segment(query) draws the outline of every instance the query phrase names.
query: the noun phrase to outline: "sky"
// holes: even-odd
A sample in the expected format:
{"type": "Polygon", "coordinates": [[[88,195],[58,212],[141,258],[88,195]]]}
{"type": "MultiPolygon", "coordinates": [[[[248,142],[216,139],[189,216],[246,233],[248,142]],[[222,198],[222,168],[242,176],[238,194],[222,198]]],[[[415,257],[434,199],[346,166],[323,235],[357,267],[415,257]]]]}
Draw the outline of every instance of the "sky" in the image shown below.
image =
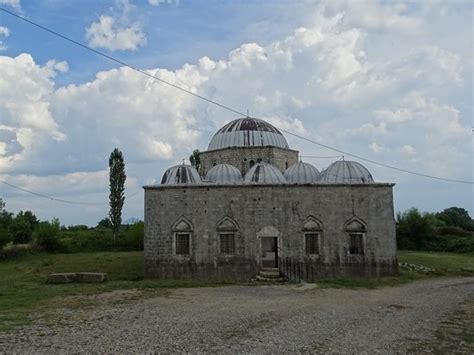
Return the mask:
{"type": "MultiPolygon", "coordinates": [[[[470,1],[287,1],[85,0],[0,0],[0,6],[160,78],[240,111],[268,121],[279,127],[322,143],[369,159],[420,173],[451,179],[473,181],[473,7],[470,1]]],[[[83,224],[94,225],[108,214],[108,155],[117,146],[125,156],[127,179],[123,219],[143,218],[143,185],[158,183],[166,169],[188,158],[193,149],[205,150],[214,132],[237,115],[189,95],[54,36],[0,11],[0,180],[55,198],[91,204],[72,205],[46,199],[0,184],[0,195],[9,211],[31,210],[44,221],[57,216],[64,225],[83,224]]],[[[370,170],[376,181],[397,183],[394,188],[395,211],[401,211],[413,207],[432,212],[453,206],[464,207],[474,216],[474,185],[432,180],[359,161],[370,170]]],[[[339,153],[286,135],[291,148],[299,150],[304,160],[322,170],[338,158],[339,153]]]]}

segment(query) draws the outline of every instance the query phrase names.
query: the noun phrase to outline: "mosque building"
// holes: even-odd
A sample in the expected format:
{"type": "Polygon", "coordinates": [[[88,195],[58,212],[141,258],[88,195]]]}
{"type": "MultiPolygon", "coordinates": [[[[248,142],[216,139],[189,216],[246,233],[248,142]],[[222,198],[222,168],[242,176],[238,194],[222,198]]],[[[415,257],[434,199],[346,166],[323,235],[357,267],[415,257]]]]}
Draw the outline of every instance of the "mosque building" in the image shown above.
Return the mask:
{"type": "Polygon", "coordinates": [[[369,171],[357,161],[338,160],[320,173],[315,166],[298,160],[299,152],[290,148],[283,134],[271,124],[259,119],[247,117],[232,121],[218,130],[209,143],[208,150],[200,153],[200,167],[198,172],[193,166],[183,164],[171,167],[163,174],[160,185],[145,186],[145,239],[144,244],[145,274],[147,278],[169,279],[184,278],[215,280],[249,280],[266,271],[273,271],[286,278],[313,281],[319,278],[355,275],[364,276],[392,275],[397,272],[396,244],[393,199],[393,183],[375,182],[369,171]]]}

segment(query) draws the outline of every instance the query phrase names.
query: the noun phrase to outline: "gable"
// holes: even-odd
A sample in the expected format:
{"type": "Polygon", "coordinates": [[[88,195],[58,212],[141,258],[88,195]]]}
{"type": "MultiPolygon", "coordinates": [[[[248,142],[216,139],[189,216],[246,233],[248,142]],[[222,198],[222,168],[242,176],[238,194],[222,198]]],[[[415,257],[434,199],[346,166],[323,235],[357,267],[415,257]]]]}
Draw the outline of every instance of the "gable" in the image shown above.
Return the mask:
{"type": "Polygon", "coordinates": [[[314,217],[311,216],[307,218],[303,224],[303,230],[307,231],[316,230],[322,230],[322,224],[319,220],[314,217]]]}
{"type": "Polygon", "coordinates": [[[173,226],[173,231],[181,232],[188,231],[192,231],[193,229],[191,222],[184,217],[180,217],[175,223],[173,226]]]}
{"type": "Polygon", "coordinates": [[[344,229],[348,231],[364,231],[366,230],[366,226],[364,222],[358,218],[357,217],[353,217],[353,218],[346,222],[344,226],[344,229]]]}
{"type": "Polygon", "coordinates": [[[217,228],[215,228],[219,231],[237,231],[238,229],[237,223],[234,221],[229,217],[224,217],[224,218],[220,220],[217,224],[217,228]]]}

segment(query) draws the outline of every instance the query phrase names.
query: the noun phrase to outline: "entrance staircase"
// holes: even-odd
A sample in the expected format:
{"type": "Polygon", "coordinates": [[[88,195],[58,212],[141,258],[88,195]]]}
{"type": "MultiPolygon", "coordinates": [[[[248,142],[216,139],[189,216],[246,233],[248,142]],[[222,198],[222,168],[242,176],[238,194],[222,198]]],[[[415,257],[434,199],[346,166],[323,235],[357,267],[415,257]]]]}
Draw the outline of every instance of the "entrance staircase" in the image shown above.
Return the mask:
{"type": "Polygon", "coordinates": [[[260,282],[271,283],[278,283],[283,282],[285,281],[280,272],[278,268],[262,268],[259,272],[259,273],[256,277],[256,281],[260,282]]]}

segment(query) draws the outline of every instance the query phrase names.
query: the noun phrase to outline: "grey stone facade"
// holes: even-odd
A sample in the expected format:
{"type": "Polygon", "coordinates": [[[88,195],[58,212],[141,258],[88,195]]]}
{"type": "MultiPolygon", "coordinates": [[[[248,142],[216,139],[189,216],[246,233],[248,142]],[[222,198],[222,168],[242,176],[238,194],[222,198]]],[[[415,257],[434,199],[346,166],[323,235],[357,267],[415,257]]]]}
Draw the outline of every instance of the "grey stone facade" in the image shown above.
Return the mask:
{"type": "Polygon", "coordinates": [[[322,277],[353,275],[370,276],[393,275],[397,270],[395,228],[392,189],[393,184],[378,183],[366,184],[318,184],[297,185],[223,185],[207,184],[176,186],[145,186],[145,277],[163,279],[186,278],[225,280],[248,280],[254,277],[262,265],[262,238],[276,236],[279,268],[286,259],[299,262],[306,268],[305,279],[312,280],[322,277]],[[176,255],[176,235],[189,235],[189,253],[185,255],[176,255]],[[234,252],[229,254],[222,253],[219,242],[222,234],[230,234],[234,239],[234,252]],[[306,234],[317,235],[317,253],[308,254],[306,234]],[[361,238],[361,250],[350,250],[351,234],[361,238]]]}
{"type": "Polygon", "coordinates": [[[298,151],[294,150],[268,146],[269,147],[232,147],[202,152],[200,154],[201,166],[200,173],[203,177],[214,165],[222,163],[230,164],[236,167],[241,171],[243,176],[247,172],[253,163],[263,162],[271,164],[275,166],[283,173],[290,166],[298,162],[298,151]]]}

